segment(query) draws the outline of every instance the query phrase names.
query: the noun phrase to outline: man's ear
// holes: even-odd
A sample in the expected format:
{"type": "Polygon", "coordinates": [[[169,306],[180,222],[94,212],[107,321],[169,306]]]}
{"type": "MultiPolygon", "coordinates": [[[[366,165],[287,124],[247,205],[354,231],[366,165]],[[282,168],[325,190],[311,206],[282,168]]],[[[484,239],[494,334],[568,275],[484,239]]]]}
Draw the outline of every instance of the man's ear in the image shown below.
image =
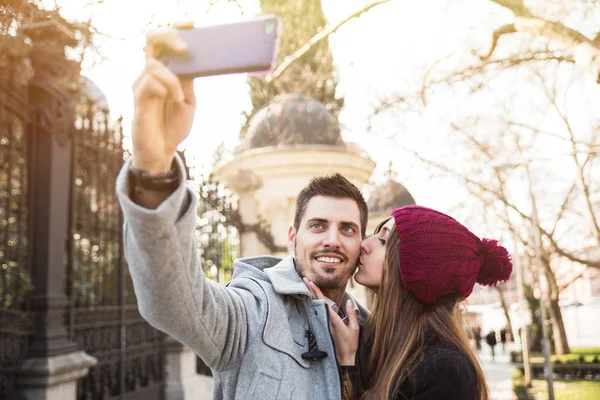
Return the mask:
{"type": "Polygon", "coordinates": [[[294,226],[290,226],[288,232],[288,247],[293,253],[295,249],[295,248],[296,228],[295,230],[294,226]]]}

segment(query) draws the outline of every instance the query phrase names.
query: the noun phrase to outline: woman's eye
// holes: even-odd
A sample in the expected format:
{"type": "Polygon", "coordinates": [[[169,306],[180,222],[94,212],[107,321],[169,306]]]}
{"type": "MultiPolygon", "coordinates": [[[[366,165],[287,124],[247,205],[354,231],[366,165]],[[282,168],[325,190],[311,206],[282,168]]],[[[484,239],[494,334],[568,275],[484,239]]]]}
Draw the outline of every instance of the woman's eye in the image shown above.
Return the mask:
{"type": "Polygon", "coordinates": [[[382,245],[385,245],[386,243],[386,239],[382,237],[378,238],[378,239],[382,245]]]}

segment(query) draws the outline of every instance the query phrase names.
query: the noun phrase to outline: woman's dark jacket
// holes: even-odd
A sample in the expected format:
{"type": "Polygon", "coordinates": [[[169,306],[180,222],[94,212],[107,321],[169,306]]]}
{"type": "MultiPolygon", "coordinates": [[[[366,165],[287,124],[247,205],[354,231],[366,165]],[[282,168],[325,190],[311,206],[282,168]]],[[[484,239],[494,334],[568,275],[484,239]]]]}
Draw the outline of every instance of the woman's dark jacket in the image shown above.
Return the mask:
{"type": "MultiPolygon", "coordinates": [[[[430,337],[426,342],[422,358],[415,368],[411,379],[404,382],[397,393],[393,396],[393,400],[479,400],[478,384],[476,371],[470,360],[459,350],[435,337],[430,337]]],[[[352,381],[354,392],[354,397],[358,398],[359,393],[368,385],[364,381],[366,368],[368,368],[368,350],[360,353],[359,367],[343,367],[346,378],[352,381]]]]}

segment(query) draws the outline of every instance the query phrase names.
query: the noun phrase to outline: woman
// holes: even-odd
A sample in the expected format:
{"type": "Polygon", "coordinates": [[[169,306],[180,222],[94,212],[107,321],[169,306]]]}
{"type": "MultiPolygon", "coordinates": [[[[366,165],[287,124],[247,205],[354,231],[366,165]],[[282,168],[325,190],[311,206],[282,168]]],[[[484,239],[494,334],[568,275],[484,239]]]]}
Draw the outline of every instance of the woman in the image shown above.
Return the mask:
{"type": "MultiPolygon", "coordinates": [[[[507,251],[494,240],[486,239],[481,240],[453,218],[434,210],[419,206],[408,206],[392,211],[392,217],[380,224],[375,234],[363,241],[359,267],[354,279],[378,294],[363,337],[367,356],[356,356],[359,339],[352,307],[346,307],[350,322],[347,327],[338,315],[330,309],[332,332],[336,345],[338,361],[345,371],[345,397],[365,399],[432,399],[488,400],[489,396],[484,374],[461,326],[459,303],[469,296],[476,282],[485,285],[492,285],[508,279],[512,270],[512,265],[507,251]],[[351,367],[358,358],[359,368],[351,367]]],[[[323,298],[316,285],[306,282],[316,297],[323,298]]]]}

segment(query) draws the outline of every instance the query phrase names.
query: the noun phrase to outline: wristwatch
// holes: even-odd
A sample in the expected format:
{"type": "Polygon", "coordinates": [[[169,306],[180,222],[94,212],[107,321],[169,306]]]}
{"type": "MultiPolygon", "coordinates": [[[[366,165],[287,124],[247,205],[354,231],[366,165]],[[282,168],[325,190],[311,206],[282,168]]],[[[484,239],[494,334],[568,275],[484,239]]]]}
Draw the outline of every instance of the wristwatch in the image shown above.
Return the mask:
{"type": "Polygon", "coordinates": [[[179,175],[175,160],[174,160],[170,169],[167,173],[152,175],[145,171],[136,169],[131,166],[130,165],[128,173],[130,193],[138,192],[142,190],[165,192],[173,192],[179,185],[179,175]]]}

